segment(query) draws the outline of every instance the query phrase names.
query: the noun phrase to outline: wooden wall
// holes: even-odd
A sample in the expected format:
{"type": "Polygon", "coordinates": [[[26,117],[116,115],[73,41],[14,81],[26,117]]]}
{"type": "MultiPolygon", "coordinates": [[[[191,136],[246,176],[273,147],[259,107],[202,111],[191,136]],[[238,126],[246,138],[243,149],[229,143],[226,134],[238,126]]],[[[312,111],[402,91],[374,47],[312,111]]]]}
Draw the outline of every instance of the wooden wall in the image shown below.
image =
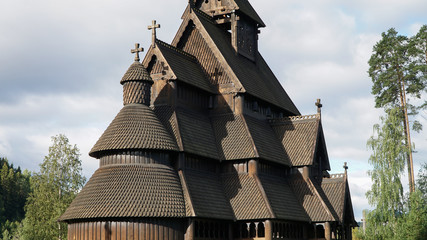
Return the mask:
{"type": "Polygon", "coordinates": [[[157,220],[138,221],[126,221],[120,222],[112,221],[86,222],[72,223],[68,224],[68,240],[184,240],[184,224],[178,220],[173,221],[171,220],[157,220]]]}

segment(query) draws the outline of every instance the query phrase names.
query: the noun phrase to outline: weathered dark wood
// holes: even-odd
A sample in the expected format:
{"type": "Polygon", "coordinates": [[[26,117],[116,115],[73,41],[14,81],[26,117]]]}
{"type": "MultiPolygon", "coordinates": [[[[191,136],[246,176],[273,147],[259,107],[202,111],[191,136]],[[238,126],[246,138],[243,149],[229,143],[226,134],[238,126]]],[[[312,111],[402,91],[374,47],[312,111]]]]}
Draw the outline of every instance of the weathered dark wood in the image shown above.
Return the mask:
{"type": "Polygon", "coordinates": [[[173,221],[171,220],[148,220],[144,221],[125,221],[119,222],[115,221],[107,222],[92,222],[70,223],[68,226],[68,239],[71,240],[145,240],[143,239],[152,240],[184,240],[184,225],[178,220],[173,221]]]}

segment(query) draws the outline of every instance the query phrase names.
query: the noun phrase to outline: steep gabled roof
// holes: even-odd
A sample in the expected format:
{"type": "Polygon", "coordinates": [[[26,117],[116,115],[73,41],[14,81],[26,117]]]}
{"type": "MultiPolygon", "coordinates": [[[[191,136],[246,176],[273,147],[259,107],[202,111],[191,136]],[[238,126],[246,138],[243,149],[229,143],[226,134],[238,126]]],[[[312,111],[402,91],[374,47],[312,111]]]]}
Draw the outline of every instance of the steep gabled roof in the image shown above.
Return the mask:
{"type": "Polygon", "coordinates": [[[244,120],[242,115],[228,114],[226,115],[215,116],[211,118],[212,124],[214,131],[216,143],[218,145],[219,155],[221,159],[225,160],[229,160],[246,159],[255,158],[259,157],[254,146],[253,141],[248,131],[244,120]]]}
{"type": "Polygon", "coordinates": [[[291,165],[287,158],[283,148],[274,133],[267,120],[260,120],[246,115],[238,114],[224,114],[226,115],[213,116],[211,119],[217,146],[218,144],[219,157],[224,160],[235,160],[242,159],[259,158],[284,165],[291,166],[291,165]]]}
{"type": "Polygon", "coordinates": [[[296,196],[310,218],[314,222],[338,221],[338,217],[333,208],[331,204],[318,183],[309,179],[304,179],[300,173],[296,173],[292,178],[291,182],[291,186],[296,196]]]}
{"type": "Polygon", "coordinates": [[[341,223],[344,223],[345,220],[350,221],[351,224],[355,223],[354,216],[349,189],[347,178],[344,174],[334,174],[327,178],[323,178],[322,184],[321,186],[323,190],[333,207],[341,223]]]}
{"type": "Polygon", "coordinates": [[[238,6],[238,10],[253,20],[257,23],[258,23],[260,27],[265,27],[265,25],[264,23],[255,10],[249,2],[248,0],[234,0],[235,2],[238,6]]]}
{"type": "Polygon", "coordinates": [[[236,53],[231,43],[231,38],[230,33],[214,23],[210,17],[203,12],[197,9],[192,9],[188,11],[184,17],[184,21],[172,44],[172,45],[177,46],[183,36],[183,34],[191,21],[196,25],[195,31],[199,31],[215,56],[221,63],[226,75],[230,77],[239,92],[245,92],[251,95],[285,110],[291,115],[300,115],[298,110],[264,60],[261,55],[257,52],[256,63],[236,53]]]}
{"type": "Polygon", "coordinates": [[[228,220],[235,220],[234,215],[229,202],[225,195],[223,186],[220,178],[218,174],[206,171],[200,171],[192,169],[191,171],[183,171],[183,175],[185,180],[188,193],[191,202],[195,217],[210,218],[228,220]]]}
{"type": "Polygon", "coordinates": [[[171,79],[181,81],[210,93],[215,93],[216,91],[214,87],[210,83],[197,60],[195,57],[162,41],[156,39],[156,47],[154,48],[151,46],[144,59],[143,63],[147,68],[154,54],[165,65],[171,73],[171,79]]]}
{"type": "Polygon", "coordinates": [[[310,221],[309,215],[305,213],[303,208],[291,188],[292,183],[289,183],[287,179],[282,177],[271,175],[259,174],[259,178],[271,207],[274,214],[277,219],[297,221],[303,221],[305,222],[310,221]]]}
{"type": "Polygon", "coordinates": [[[210,118],[207,115],[200,112],[188,109],[178,108],[174,109],[169,106],[157,106],[153,109],[157,116],[171,135],[174,136],[179,148],[179,151],[183,151],[192,154],[218,160],[221,159],[219,153],[215,139],[214,130],[211,124],[210,118]]]}
{"type": "Polygon", "coordinates": [[[288,117],[281,119],[275,119],[270,121],[270,124],[281,142],[286,153],[287,157],[292,164],[292,166],[308,166],[313,164],[316,153],[323,154],[322,160],[326,163],[325,168],[329,170],[329,162],[326,150],[322,127],[321,126],[320,115],[310,115],[308,116],[302,116],[288,117]]]}
{"type": "Polygon", "coordinates": [[[222,182],[226,196],[230,203],[235,214],[236,220],[263,219],[274,218],[273,214],[271,213],[268,205],[262,194],[261,190],[256,181],[255,178],[251,177],[248,173],[238,173],[235,172],[231,173],[225,173],[221,175],[222,182]]]}
{"type": "Polygon", "coordinates": [[[287,158],[283,147],[277,139],[273,130],[269,124],[267,120],[260,120],[250,116],[244,115],[245,122],[252,138],[257,151],[260,158],[284,165],[291,166],[291,162],[287,158]]]}

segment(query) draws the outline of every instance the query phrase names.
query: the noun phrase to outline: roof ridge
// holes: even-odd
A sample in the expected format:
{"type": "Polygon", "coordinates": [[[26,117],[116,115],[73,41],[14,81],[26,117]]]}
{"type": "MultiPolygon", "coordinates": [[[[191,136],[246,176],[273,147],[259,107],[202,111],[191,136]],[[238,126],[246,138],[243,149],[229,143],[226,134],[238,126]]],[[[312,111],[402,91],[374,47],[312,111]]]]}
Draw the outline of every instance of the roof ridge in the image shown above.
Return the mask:
{"type": "Polygon", "coordinates": [[[177,52],[178,53],[182,54],[187,57],[196,62],[197,62],[197,58],[194,56],[182,50],[167,43],[158,39],[156,39],[156,43],[157,43],[172,50],[177,52]]]}
{"type": "Polygon", "coordinates": [[[281,118],[271,119],[269,120],[271,124],[272,123],[283,123],[297,121],[308,120],[319,119],[320,121],[320,114],[316,113],[318,114],[307,115],[289,116],[281,118]]]}
{"type": "Polygon", "coordinates": [[[212,23],[215,24],[213,21],[212,16],[209,15],[201,10],[194,7],[190,6],[191,10],[198,14],[199,14],[207,20],[212,23]]]}
{"type": "Polygon", "coordinates": [[[330,178],[332,179],[333,178],[344,178],[345,177],[345,173],[341,173],[337,174],[330,174],[330,178]]]}

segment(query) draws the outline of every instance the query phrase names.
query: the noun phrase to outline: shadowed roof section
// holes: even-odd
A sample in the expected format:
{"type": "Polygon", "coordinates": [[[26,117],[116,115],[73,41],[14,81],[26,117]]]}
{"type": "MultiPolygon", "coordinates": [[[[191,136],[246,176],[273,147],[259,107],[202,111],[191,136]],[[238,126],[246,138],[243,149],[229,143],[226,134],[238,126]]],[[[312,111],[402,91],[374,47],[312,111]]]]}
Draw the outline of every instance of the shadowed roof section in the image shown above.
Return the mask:
{"type": "Polygon", "coordinates": [[[242,159],[257,158],[258,156],[254,147],[253,142],[249,133],[242,115],[226,114],[228,115],[216,116],[212,118],[212,124],[214,131],[215,135],[215,139],[218,146],[220,158],[224,160],[233,160],[242,159]]]}
{"type": "Polygon", "coordinates": [[[64,213],[59,220],[62,221],[77,220],[78,219],[134,217],[168,217],[181,218],[186,216],[185,205],[182,189],[179,178],[175,171],[170,167],[164,165],[154,164],[146,164],[142,165],[115,165],[99,168],[84,187],[64,213]]]}
{"type": "Polygon", "coordinates": [[[246,173],[238,173],[234,172],[232,173],[225,173],[221,175],[222,183],[227,197],[233,209],[237,221],[238,220],[261,219],[273,218],[273,217],[269,210],[267,205],[257,184],[255,179],[246,173]]]}
{"type": "Polygon", "coordinates": [[[354,216],[349,189],[348,183],[345,174],[333,174],[328,178],[323,178],[321,187],[329,200],[331,204],[338,216],[340,222],[350,222],[355,224],[354,216]]]}
{"type": "Polygon", "coordinates": [[[247,16],[253,20],[257,23],[258,23],[260,27],[265,27],[265,25],[264,23],[255,10],[249,2],[248,0],[234,0],[235,2],[238,6],[240,11],[247,16]]]}
{"type": "Polygon", "coordinates": [[[307,166],[313,163],[318,134],[320,123],[320,115],[312,115],[310,116],[302,116],[271,120],[270,124],[281,142],[286,153],[287,157],[292,164],[292,166],[307,166]]]}
{"type": "Polygon", "coordinates": [[[161,53],[165,59],[171,70],[176,76],[177,80],[182,81],[193,86],[200,88],[210,93],[214,93],[216,92],[214,88],[210,83],[206,76],[201,67],[198,63],[196,58],[193,56],[168,44],[156,39],[156,43],[161,53]]]}
{"type": "Polygon", "coordinates": [[[291,186],[297,198],[300,203],[304,208],[307,214],[313,222],[338,221],[337,216],[330,203],[320,186],[317,186],[316,182],[312,182],[311,180],[305,180],[300,173],[296,173],[293,177],[290,182],[290,186],[291,186]]]}
{"type": "Polygon", "coordinates": [[[141,104],[130,104],[125,106],[124,106],[108,127],[89,153],[90,156],[95,157],[99,157],[102,151],[141,149],[162,150],[177,151],[179,150],[175,141],[154,113],[152,109],[145,105],[141,104]]]}
{"type": "Polygon", "coordinates": [[[297,221],[309,221],[309,218],[295,196],[295,195],[290,186],[287,179],[281,177],[270,175],[263,174],[259,174],[259,178],[264,189],[269,202],[274,213],[276,218],[279,219],[297,221]]]}
{"type": "Polygon", "coordinates": [[[190,170],[192,171],[184,171],[185,180],[187,185],[189,194],[191,199],[196,217],[212,218],[217,219],[230,220],[234,220],[234,215],[229,202],[226,199],[222,184],[218,174],[205,171],[190,170]]]}

